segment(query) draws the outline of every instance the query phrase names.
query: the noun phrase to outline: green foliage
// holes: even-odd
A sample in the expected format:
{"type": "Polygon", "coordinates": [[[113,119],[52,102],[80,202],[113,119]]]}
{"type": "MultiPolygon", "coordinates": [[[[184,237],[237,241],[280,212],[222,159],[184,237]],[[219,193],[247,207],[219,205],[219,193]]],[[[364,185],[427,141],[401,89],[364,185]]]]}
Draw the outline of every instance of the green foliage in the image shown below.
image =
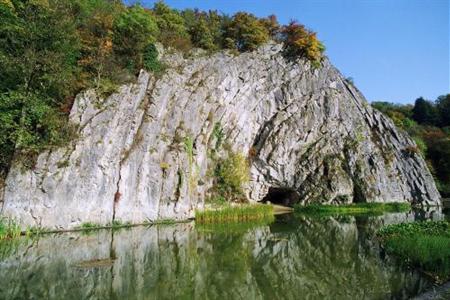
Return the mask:
{"type": "Polygon", "coordinates": [[[212,210],[196,210],[195,215],[196,223],[202,224],[207,223],[222,223],[245,222],[253,221],[266,220],[273,221],[274,217],[273,212],[273,206],[269,205],[257,204],[246,204],[244,205],[239,205],[233,206],[227,205],[221,208],[212,210]]]}
{"type": "Polygon", "coordinates": [[[197,10],[187,9],[182,12],[183,19],[184,18],[186,27],[190,35],[192,43],[195,47],[203,48],[204,49],[213,51],[218,49],[220,45],[220,26],[220,16],[215,12],[210,11],[209,13],[201,12],[197,10]]]}
{"type": "Polygon", "coordinates": [[[433,104],[433,103],[422,98],[418,98],[415,102],[414,109],[413,107],[412,113],[413,111],[413,116],[412,116],[415,121],[421,124],[432,125],[436,125],[438,122],[438,112],[436,108],[433,104]]]}
{"type": "Polygon", "coordinates": [[[269,39],[269,33],[266,28],[260,20],[253,15],[248,13],[242,12],[237,12],[233,17],[226,30],[226,36],[229,40],[227,46],[232,49],[236,49],[240,51],[251,51],[256,49],[260,45],[268,41],[269,39]]]}
{"type": "Polygon", "coordinates": [[[137,70],[141,68],[145,65],[144,58],[144,52],[147,57],[150,49],[148,46],[155,42],[159,33],[159,29],[153,16],[139,5],[134,5],[123,11],[114,21],[114,36],[113,40],[114,44],[114,50],[121,56],[127,58],[127,65],[134,67],[131,69],[137,70]]]}
{"type": "Polygon", "coordinates": [[[1,153],[0,164],[0,173],[5,172],[8,168],[13,156],[26,158],[23,163],[29,162],[31,157],[50,146],[57,146],[61,145],[74,136],[74,128],[67,124],[63,115],[52,106],[52,100],[36,94],[28,94],[18,91],[11,91],[11,92],[0,94],[0,149],[1,153]]]}
{"type": "Polygon", "coordinates": [[[192,165],[193,161],[193,152],[194,142],[192,137],[188,136],[184,139],[184,142],[185,150],[188,156],[189,164],[192,165]]]}
{"type": "Polygon", "coordinates": [[[7,239],[15,238],[20,236],[21,235],[21,231],[20,227],[16,222],[15,220],[6,218],[0,218],[0,240],[7,239]]]}
{"type": "Polygon", "coordinates": [[[97,224],[89,222],[86,222],[81,224],[80,229],[87,230],[91,230],[100,228],[101,226],[97,224]]]}
{"type": "Polygon", "coordinates": [[[450,94],[446,94],[448,95],[443,95],[439,97],[438,98],[435,103],[436,103],[436,105],[440,121],[440,122],[439,126],[444,127],[450,126],[450,94]]]}
{"type": "Polygon", "coordinates": [[[313,66],[319,67],[321,62],[323,58],[323,52],[325,51],[325,47],[317,38],[316,33],[309,30],[305,28],[305,26],[300,24],[295,21],[291,21],[288,25],[283,28],[283,33],[285,45],[285,52],[288,57],[302,57],[306,58],[312,62],[313,66]]]}
{"type": "Polygon", "coordinates": [[[431,272],[437,281],[444,281],[450,279],[450,223],[443,221],[425,221],[427,222],[405,223],[397,224],[386,226],[379,230],[377,234],[380,238],[383,245],[389,253],[393,254],[409,264],[422,269],[427,272],[431,272]]]}
{"type": "Polygon", "coordinates": [[[247,159],[243,155],[239,153],[235,153],[231,152],[226,159],[220,161],[217,166],[216,171],[217,184],[220,191],[222,195],[226,195],[230,197],[233,195],[242,195],[242,185],[249,181],[249,167],[247,159]]]}
{"type": "Polygon", "coordinates": [[[154,71],[152,72],[158,73],[162,70],[162,66],[158,59],[158,52],[156,46],[153,44],[148,44],[144,50],[143,57],[143,64],[145,69],[149,71],[154,71]]]}
{"type": "Polygon", "coordinates": [[[216,143],[215,148],[217,151],[220,147],[222,143],[225,136],[223,129],[220,123],[218,122],[214,124],[213,133],[213,135],[216,139],[216,143]]]}
{"type": "Polygon", "coordinates": [[[186,51],[191,49],[191,43],[189,34],[186,27],[184,23],[184,19],[178,11],[171,8],[161,1],[154,4],[153,10],[160,33],[158,39],[161,42],[166,46],[173,47],[177,49],[182,51],[186,51]]]}
{"type": "Polygon", "coordinates": [[[339,205],[311,204],[306,206],[298,205],[294,207],[295,212],[304,214],[324,216],[335,215],[380,215],[387,212],[402,212],[411,210],[411,205],[408,203],[353,203],[355,204],[339,205]]]}

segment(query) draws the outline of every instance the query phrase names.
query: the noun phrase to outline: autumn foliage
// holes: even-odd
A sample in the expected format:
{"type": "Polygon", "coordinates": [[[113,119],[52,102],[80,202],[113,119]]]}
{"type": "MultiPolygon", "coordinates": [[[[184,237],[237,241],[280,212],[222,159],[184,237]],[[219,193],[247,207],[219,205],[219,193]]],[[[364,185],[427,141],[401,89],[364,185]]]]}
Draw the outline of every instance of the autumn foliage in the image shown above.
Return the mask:
{"type": "Polygon", "coordinates": [[[296,21],[291,21],[288,25],[283,28],[282,32],[284,36],[285,46],[286,52],[289,56],[294,57],[302,57],[306,58],[312,62],[315,66],[319,66],[321,61],[323,57],[323,53],[325,49],[324,45],[317,39],[316,33],[309,30],[305,28],[305,26],[300,24],[296,21]]]}

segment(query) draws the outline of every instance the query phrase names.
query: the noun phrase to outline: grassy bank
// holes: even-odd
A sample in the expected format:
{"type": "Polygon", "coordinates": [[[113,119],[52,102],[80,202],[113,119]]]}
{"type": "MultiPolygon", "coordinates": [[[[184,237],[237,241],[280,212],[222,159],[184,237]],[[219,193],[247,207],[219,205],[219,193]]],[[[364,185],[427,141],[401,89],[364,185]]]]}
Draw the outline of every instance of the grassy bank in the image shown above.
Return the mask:
{"type": "Polygon", "coordinates": [[[265,220],[270,221],[274,219],[273,207],[270,205],[254,204],[256,205],[246,204],[245,205],[233,206],[225,206],[221,208],[209,210],[196,210],[195,217],[196,223],[202,224],[217,223],[249,222],[265,220]]]}
{"type": "Polygon", "coordinates": [[[297,205],[293,208],[295,212],[304,214],[313,215],[325,216],[330,215],[379,215],[388,212],[402,212],[409,211],[412,206],[408,203],[355,203],[357,204],[335,205],[327,205],[313,204],[305,206],[297,205]]]}
{"type": "Polygon", "coordinates": [[[386,226],[379,230],[377,234],[383,246],[387,252],[392,254],[411,266],[416,267],[433,277],[437,281],[442,282],[450,279],[450,223],[445,221],[424,221],[426,222],[404,223],[386,226]]]}

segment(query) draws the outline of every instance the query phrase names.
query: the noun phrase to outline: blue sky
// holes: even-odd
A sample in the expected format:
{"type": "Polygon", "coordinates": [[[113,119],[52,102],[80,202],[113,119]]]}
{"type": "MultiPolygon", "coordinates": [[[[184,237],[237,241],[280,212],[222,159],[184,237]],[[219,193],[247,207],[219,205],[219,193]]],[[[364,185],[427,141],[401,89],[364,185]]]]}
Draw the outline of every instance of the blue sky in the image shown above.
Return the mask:
{"type": "MultiPolygon", "coordinates": [[[[166,0],[167,5],[179,9],[189,8],[216,9],[227,14],[243,11],[251,12],[260,17],[275,13],[281,23],[285,24],[291,19],[295,19],[317,32],[319,37],[327,47],[326,54],[345,76],[353,77],[355,83],[369,101],[386,101],[402,103],[410,103],[420,96],[434,100],[437,96],[450,92],[450,78],[449,19],[450,9],[448,0],[241,0],[166,0]]],[[[151,7],[155,1],[139,1],[145,6],[151,7]]]]}

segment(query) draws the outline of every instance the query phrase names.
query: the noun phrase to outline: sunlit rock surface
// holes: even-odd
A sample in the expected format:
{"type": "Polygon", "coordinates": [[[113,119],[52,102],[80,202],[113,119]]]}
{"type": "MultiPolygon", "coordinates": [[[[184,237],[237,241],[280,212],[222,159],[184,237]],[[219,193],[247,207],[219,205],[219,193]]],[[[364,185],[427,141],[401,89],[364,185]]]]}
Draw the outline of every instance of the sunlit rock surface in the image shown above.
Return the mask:
{"type": "Polygon", "coordinates": [[[69,119],[78,126],[78,137],[68,147],[41,154],[35,168],[25,172],[14,166],[7,177],[2,214],[16,219],[24,225],[58,228],[73,228],[84,222],[107,224],[115,220],[136,223],[168,218],[181,219],[192,217],[195,209],[202,206],[212,183],[211,172],[211,151],[215,150],[221,156],[226,156],[228,151],[241,152],[251,160],[251,180],[245,187],[248,199],[260,202],[271,189],[282,188],[292,192],[301,203],[322,202],[331,203],[408,201],[425,205],[439,204],[439,196],[432,177],[414,143],[405,133],[396,129],[393,123],[369,105],[357,89],[351,84],[325,59],[321,68],[314,69],[305,61],[290,62],[281,55],[281,45],[268,44],[257,51],[236,56],[223,52],[208,56],[200,53],[184,59],[180,54],[165,54],[162,59],[169,67],[160,78],[142,71],[136,83],[122,86],[119,92],[106,99],[98,98],[92,90],[77,96],[69,119]],[[193,146],[192,156],[188,148],[189,140],[193,146]]]}

